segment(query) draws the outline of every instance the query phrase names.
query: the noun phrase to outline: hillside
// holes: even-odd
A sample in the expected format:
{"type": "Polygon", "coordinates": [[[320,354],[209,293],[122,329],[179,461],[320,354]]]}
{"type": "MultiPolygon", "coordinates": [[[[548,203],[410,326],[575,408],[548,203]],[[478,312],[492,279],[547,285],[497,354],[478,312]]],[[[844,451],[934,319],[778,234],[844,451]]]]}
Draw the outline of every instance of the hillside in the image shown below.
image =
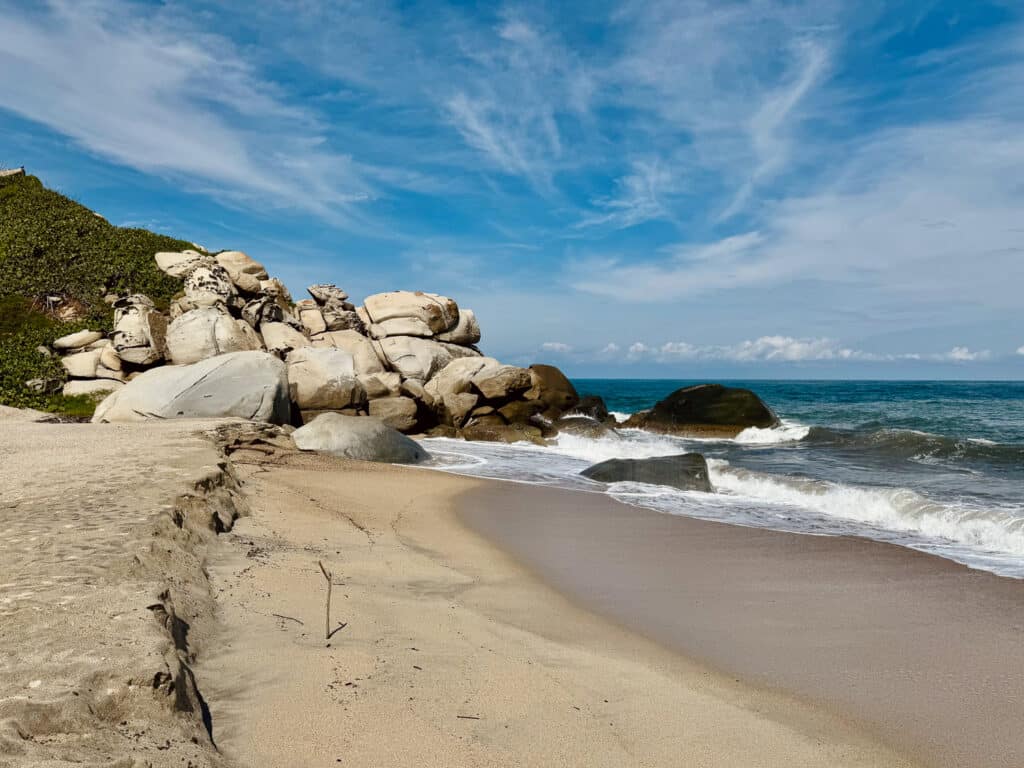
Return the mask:
{"type": "Polygon", "coordinates": [[[84,404],[55,394],[34,392],[25,387],[24,381],[38,378],[49,379],[64,376],[60,363],[37,352],[36,347],[82,327],[109,329],[113,316],[103,298],[108,294],[144,293],[163,305],[181,289],[181,283],[158,270],[152,258],[156,251],[178,251],[192,246],[187,242],[145,230],[115,227],[89,209],[59,193],[46,188],[38,178],[28,175],[0,176],[0,404],[60,411],[81,409],[84,404]]]}

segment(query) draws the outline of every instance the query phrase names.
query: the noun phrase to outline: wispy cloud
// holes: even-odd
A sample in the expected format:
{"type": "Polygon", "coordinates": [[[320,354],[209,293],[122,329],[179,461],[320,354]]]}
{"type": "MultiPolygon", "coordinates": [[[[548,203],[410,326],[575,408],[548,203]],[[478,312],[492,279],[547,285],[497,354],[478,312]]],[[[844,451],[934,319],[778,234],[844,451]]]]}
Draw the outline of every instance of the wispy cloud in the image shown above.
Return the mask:
{"type": "Polygon", "coordinates": [[[52,0],[44,8],[27,11],[25,6],[0,5],[0,106],[68,135],[90,152],[144,172],[166,175],[193,188],[212,187],[220,194],[266,204],[292,206],[327,214],[373,195],[346,155],[325,149],[315,117],[290,103],[243,58],[232,41],[194,26],[183,27],[178,18],[139,15],[137,6],[114,1],[85,3],[52,0]]]}
{"type": "Polygon", "coordinates": [[[562,342],[545,342],[541,344],[541,350],[547,352],[559,353],[563,354],[571,352],[574,348],[570,345],[562,342]]]}

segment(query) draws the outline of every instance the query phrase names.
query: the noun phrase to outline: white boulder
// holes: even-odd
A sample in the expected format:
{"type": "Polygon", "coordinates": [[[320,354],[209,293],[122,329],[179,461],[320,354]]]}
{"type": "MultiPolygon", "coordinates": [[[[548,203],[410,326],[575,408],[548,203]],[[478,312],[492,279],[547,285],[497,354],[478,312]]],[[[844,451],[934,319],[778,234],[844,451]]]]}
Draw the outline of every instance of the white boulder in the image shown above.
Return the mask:
{"type": "Polygon", "coordinates": [[[469,348],[439,342],[429,339],[406,336],[382,338],[378,343],[384,358],[391,369],[401,374],[403,378],[417,379],[426,382],[453,360],[462,357],[479,357],[480,353],[469,348]]]}
{"type": "Polygon", "coordinates": [[[187,277],[196,267],[213,265],[214,261],[209,255],[200,253],[194,250],[186,250],[182,252],[160,252],[155,255],[155,260],[159,269],[170,276],[181,279],[187,277]]]}
{"type": "Polygon", "coordinates": [[[353,417],[335,413],[325,413],[293,432],[292,437],[299,450],[323,452],[337,457],[360,460],[399,463],[417,463],[428,459],[429,455],[419,444],[372,416],[353,417]]]}
{"type": "Polygon", "coordinates": [[[195,302],[204,302],[215,303],[218,299],[228,304],[237,294],[236,289],[227,271],[218,264],[214,263],[207,266],[199,266],[192,270],[184,280],[184,286],[185,296],[195,302]]]}
{"type": "Polygon", "coordinates": [[[464,345],[477,344],[481,338],[481,331],[475,313],[469,309],[460,309],[458,322],[454,328],[436,335],[437,340],[464,345]]]}
{"type": "Polygon", "coordinates": [[[123,361],[139,365],[149,365],[164,359],[167,324],[165,316],[156,310],[152,301],[146,296],[139,294],[119,299],[114,303],[115,317],[115,328],[111,336],[113,346],[118,355],[123,361]]]}
{"type": "Polygon", "coordinates": [[[372,295],[364,300],[364,308],[371,324],[371,329],[376,328],[376,336],[380,337],[396,335],[429,336],[444,332],[456,326],[459,315],[458,305],[449,298],[435,294],[407,291],[395,291],[372,295]]]}
{"type": "Polygon", "coordinates": [[[117,380],[101,378],[86,380],[72,380],[67,382],[63,385],[62,394],[65,396],[75,396],[86,395],[91,396],[110,393],[118,390],[125,386],[123,382],[117,380]]]}
{"type": "Polygon", "coordinates": [[[225,353],[257,350],[259,346],[251,335],[246,333],[243,322],[236,320],[228,314],[214,307],[208,307],[188,311],[170,323],[167,332],[166,341],[169,359],[176,365],[190,364],[225,353]]]}
{"type": "Polygon", "coordinates": [[[284,322],[263,322],[260,326],[260,332],[267,350],[283,355],[294,349],[310,346],[310,340],[303,334],[284,322]]]}
{"type": "Polygon", "coordinates": [[[269,275],[263,265],[253,259],[243,252],[237,251],[224,251],[215,256],[216,263],[223,267],[232,282],[238,289],[248,293],[259,293],[261,281],[269,279],[269,275]]]}
{"type": "Polygon", "coordinates": [[[495,369],[483,369],[472,378],[472,384],[484,397],[490,400],[507,400],[524,392],[532,386],[532,379],[529,370],[509,365],[501,365],[495,369]]]}
{"type": "Polygon", "coordinates": [[[66,350],[82,348],[102,339],[103,334],[99,332],[90,330],[83,330],[78,332],[63,336],[53,341],[52,346],[58,350],[66,350]]]}
{"type": "Polygon", "coordinates": [[[396,396],[400,394],[401,376],[394,372],[376,372],[378,373],[357,374],[358,379],[364,390],[368,399],[396,396]]]}
{"type": "Polygon", "coordinates": [[[95,378],[97,368],[100,362],[101,350],[91,350],[73,354],[63,357],[61,361],[69,376],[76,378],[88,379],[95,378]]]}
{"type": "Polygon", "coordinates": [[[350,330],[324,332],[312,338],[312,345],[318,347],[332,347],[344,350],[353,356],[357,374],[362,375],[385,372],[384,363],[373,342],[358,332],[350,330]]]}
{"type": "Polygon", "coordinates": [[[325,320],[324,315],[319,306],[312,300],[303,300],[296,303],[295,308],[295,312],[298,320],[310,336],[314,336],[323,333],[327,331],[327,324],[325,320]]]}
{"type": "Polygon", "coordinates": [[[500,368],[501,364],[495,359],[490,357],[467,357],[454,360],[447,365],[423,386],[432,404],[442,404],[446,395],[466,393],[471,391],[474,377],[486,371],[494,371],[500,368]]]}
{"type": "Polygon", "coordinates": [[[322,410],[341,409],[362,403],[366,399],[362,387],[357,379],[352,355],[340,349],[303,347],[291,351],[286,358],[291,400],[302,410],[322,410]]]}
{"type": "Polygon", "coordinates": [[[267,352],[247,351],[221,355],[189,365],[162,366],[146,371],[107,397],[97,408],[92,420],[97,422],[143,421],[149,419],[227,417],[238,417],[256,421],[284,424],[288,422],[290,414],[286,368],[282,361],[267,352]]]}

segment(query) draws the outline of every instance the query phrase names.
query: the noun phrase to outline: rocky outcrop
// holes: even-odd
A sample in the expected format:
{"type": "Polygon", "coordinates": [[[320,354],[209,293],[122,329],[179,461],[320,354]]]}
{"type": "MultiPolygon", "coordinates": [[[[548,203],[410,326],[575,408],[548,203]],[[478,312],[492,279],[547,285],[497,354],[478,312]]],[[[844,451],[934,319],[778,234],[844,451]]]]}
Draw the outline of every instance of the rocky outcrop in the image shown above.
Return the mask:
{"type": "Polygon", "coordinates": [[[595,439],[613,438],[620,436],[617,431],[604,422],[584,415],[571,414],[562,417],[553,422],[552,426],[557,432],[595,439]]]}
{"type": "Polygon", "coordinates": [[[156,367],[139,375],[121,389],[108,396],[97,408],[93,418],[94,422],[140,421],[150,419],[233,417],[279,424],[288,423],[290,416],[289,391],[285,363],[267,352],[250,351],[224,354],[189,365],[156,367]]]}
{"type": "Polygon", "coordinates": [[[446,296],[418,291],[396,291],[371,295],[357,308],[337,285],[323,283],[308,287],[310,298],[294,303],[287,289],[260,264],[239,250],[210,254],[198,249],[155,254],[158,268],[181,281],[183,290],[163,313],[146,296],[109,297],[115,308],[115,327],[108,340],[93,330],[71,334],[53,342],[71,378],[68,391],[99,391],[110,384],[73,382],[130,382],[97,410],[99,420],[221,415],[303,421],[327,412],[377,417],[384,424],[406,432],[421,432],[441,427],[471,439],[540,441],[557,433],[552,424],[579,400],[568,378],[552,366],[516,367],[484,356],[476,346],[482,336],[476,315],[446,296]],[[221,371],[221,363],[247,353],[253,379],[248,383],[231,371],[245,367],[238,361],[221,371]],[[279,403],[283,389],[290,417],[279,403]],[[249,384],[262,395],[253,402],[249,384]],[[212,386],[223,386],[223,396],[215,396],[212,386]],[[265,362],[273,359],[286,362],[281,367],[265,362]]]}
{"type": "Polygon", "coordinates": [[[389,426],[379,419],[371,416],[358,417],[326,412],[295,431],[291,436],[299,450],[320,452],[339,457],[359,460],[398,463],[419,463],[429,458],[429,454],[417,443],[389,426]]]}
{"type": "Polygon", "coordinates": [[[659,432],[684,435],[705,434],[732,437],[748,427],[770,428],[779,425],[778,417],[755,393],[747,389],[727,387],[719,384],[702,384],[677,390],[649,410],[634,414],[623,426],[659,432]]]}
{"type": "Polygon", "coordinates": [[[608,483],[623,482],[634,482],[669,486],[684,490],[712,492],[706,460],[701,454],[693,453],[642,459],[612,459],[592,466],[582,471],[582,475],[596,481],[608,483]]]}
{"type": "Polygon", "coordinates": [[[600,396],[594,395],[584,395],[574,407],[570,409],[572,414],[586,416],[601,422],[606,423],[613,424],[617,423],[614,417],[610,415],[607,407],[604,401],[600,396]]]}

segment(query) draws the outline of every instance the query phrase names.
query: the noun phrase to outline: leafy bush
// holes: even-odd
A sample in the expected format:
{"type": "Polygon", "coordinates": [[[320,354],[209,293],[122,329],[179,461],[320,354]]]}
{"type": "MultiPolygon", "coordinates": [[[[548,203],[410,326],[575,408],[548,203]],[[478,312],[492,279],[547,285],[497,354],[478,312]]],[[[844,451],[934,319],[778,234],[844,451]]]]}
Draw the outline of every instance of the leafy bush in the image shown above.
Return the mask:
{"type": "Polygon", "coordinates": [[[111,330],[112,311],[102,298],[107,294],[145,293],[162,307],[181,289],[181,282],[162,273],[152,258],[157,251],[178,251],[193,247],[187,242],[144,230],[115,227],[85,207],[45,187],[33,175],[0,178],[0,404],[61,412],[77,416],[89,416],[96,403],[92,397],[66,398],[57,394],[33,392],[24,385],[31,378],[63,383],[67,376],[58,358],[41,355],[36,347],[49,345],[56,338],[81,329],[111,330]],[[58,296],[84,306],[84,318],[66,324],[37,309],[46,296],[58,296]]]}
{"type": "Polygon", "coordinates": [[[115,227],[83,206],[56,192],[46,189],[35,176],[18,176],[0,180],[0,295],[18,295],[29,298],[57,295],[81,301],[95,320],[109,319],[110,311],[102,299],[106,294],[144,293],[159,304],[166,304],[181,287],[181,282],[166,275],[157,268],[153,256],[157,251],[178,251],[193,247],[190,243],[144,230],[115,227]]]}

